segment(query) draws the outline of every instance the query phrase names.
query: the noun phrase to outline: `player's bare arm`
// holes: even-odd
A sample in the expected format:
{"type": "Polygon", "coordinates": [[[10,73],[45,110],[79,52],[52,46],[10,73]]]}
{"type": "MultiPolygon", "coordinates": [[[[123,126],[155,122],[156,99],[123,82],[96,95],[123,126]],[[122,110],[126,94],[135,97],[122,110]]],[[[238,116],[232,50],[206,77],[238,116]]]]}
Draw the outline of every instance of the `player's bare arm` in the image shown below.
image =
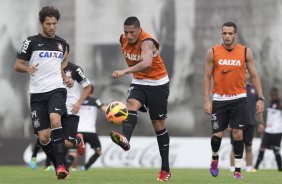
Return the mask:
{"type": "Polygon", "coordinates": [[[210,96],[211,82],[213,67],[213,53],[212,49],[209,49],[207,55],[206,63],[205,63],[204,80],[204,112],[208,114],[211,114],[212,108],[212,104],[209,97],[210,96]]]}
{"type": "Polygon", "coordinates": [[[263,113],[259,113],[257,114],[258,120],[259,123],[258,124],[258,133],[262,134],[264,131],[264,126],[263,113]]]}
{"type": "Polygon", "coordinates": [[[27,62],[21,59],[17,59],[15,63],[14,68],[17,72],[25,73],[25,72],[31,75],[35,75],[34,74],[38,69],[38,67],[39,63],[35,64],[33,64],[30,66],[29,66],[25,63],[27,62]]]}
{"type": "Polygon", "coordinates": [[[260,98],[257,102],[256,107],[257,113],[260,113],[264,111],[264,98],[261,83],[260,78],[258,74],[254,63],[254,58],[251,49],[247,48],[247,54],[246,59],[247,57],[246,66],[250,74],[252,83],[256,91],[259,98],[260,98]]]}
{"type": "Polygon", "coordinates": [[[77,114],[81,106],[86,99],[87,99],[91,92],[91,84],[87,85],[86,87],[84,87],[81,95],[79,100],[73,105],[73,109],[70,111],[74,114],[77,114]]]}
{"type": "Polygon", "coordinates": [[[151,40],[145,40],[147,41],[143,41],[141,45],[141,55],[142,61],[133,66],[126,68],[122,70],[117,70],[112,73],[112,77],[117,78],[122,77],[122,76],[127,74],[134,73],[141,71],[143,71],[147,69],[152,65],[153,57],[155,46],[151,40]]]}

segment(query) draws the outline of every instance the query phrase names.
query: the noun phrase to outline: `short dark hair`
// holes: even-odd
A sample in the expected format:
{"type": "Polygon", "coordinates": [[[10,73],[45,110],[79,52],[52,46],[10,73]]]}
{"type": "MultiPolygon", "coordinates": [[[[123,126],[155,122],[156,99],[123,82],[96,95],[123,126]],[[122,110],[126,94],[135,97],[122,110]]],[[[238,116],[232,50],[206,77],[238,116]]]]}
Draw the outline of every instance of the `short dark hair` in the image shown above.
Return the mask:
{"type": "Polygon", "coordinates": [[[279,89],[276,87],[272,87],[270,90],[273,92],[279,93],[279,89]]]}
{"type": "Polygon", "coordinates": [[[231,22],[225,22],[222,26],[222,30],[223,28],[223,27],[227,26],[228,27],[233,27],[234,28],[234,32],[237,33],[237,27],[235,23],[231,22]]]}
{"type": "Polygon", "coordinates": [[[44,6],[46,7],[42,7],[41,11],[39,13],[39,19],[42,24],[43,24],[44,21],[46,17],[55,17],[57,20],[57,22],[60,18],[60,13],[58,9],[56,7],[52,6],[44,6]]]}
{"type": "Polygon", "coordinates": [[[140,28],[140,22],[137,17],[133,16],[128,17],[125,21],[124,24],[124,25],[129,26],[134,25],[134,27],[139,28],[140,28]]]}

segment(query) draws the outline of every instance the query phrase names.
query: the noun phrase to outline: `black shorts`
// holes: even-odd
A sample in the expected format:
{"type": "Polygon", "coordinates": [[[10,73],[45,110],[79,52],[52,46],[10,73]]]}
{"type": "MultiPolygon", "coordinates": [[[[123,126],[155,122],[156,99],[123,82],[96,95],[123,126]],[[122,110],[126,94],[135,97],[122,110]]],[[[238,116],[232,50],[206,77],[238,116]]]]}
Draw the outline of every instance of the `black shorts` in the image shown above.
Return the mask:
{"type": "Polygon", "coordinates": [[[211,122],[212,126],[213,133],[221,132],[225,130],[228,126],[228,124],[230,128],[243,129],[244,129],[246,123],[246,119],[247,113],[246,115],[247,110],[246,103],[246,98],[242,98],[233,100],[225,101],[213,101],[212,106],[211,122]]]}
{"type": "Polygon", "coordinates": [[[149,109],[150,119],[153,120],[162,120],[166,119],[167,115],[167,108],[169,92],[169,82],[165,84],[158,86],[151,86],[145,85],[131,84],[129,89],[128,92],[128,98],[126,99],[135,99],[139,101],[142,105],[142,106],[139,110],[143,112],[146,112],[147,107],[149,109]]]}
{"type": "Polygon", "coordinates": [[[282,134],[282,133],[273,134],[267,133],[265,132],[263,137],[262,140],[261,147],[264,147],[268,149],[273,149],[275,147],[278,149],[280,149],[282,134]]]}
{"type": "Polygon", "coordinates": [[[33,129],[35,134],[39,131],[50,128],[50,121],[49,114],[52,113],[57,113],[61,115],[61,116],[67,113],[65,104],[66,102],[66,95],[67,93],[65,88],[60,88],[50,91],[51,92],[41,93],[31,94],[30,98],[31,116],[33,129]]]}
{"type": "Polygon", "coordinates": [[[92,148],[100,148],[101,150],[101,144],[98,136],[97,133],[83,132],[78,132],[82,134],[83,134],[84,138],[84,142],[87,143],[89,143],[91,147],[92,148]]]}
{"type": "Polygon", "coordinates": [[[75,115],[66,115],[68,116],[63,116],[62,119],[62,125],[64,133],[65,139],[69,140],[74,139],[76,138],[78,125],[79,121],[79,116],[75,115]]]}
{"type": "MultiPolygon", "coordinates": [[[[243,138],[244,144],[248,145],[252,145],[252,141],[253,139],[255,127],[254,125],[246,124],[245,128],[243,130],[243,138]]],[[[232,146],[234,142],[232,134],[230,134],[231,145],[232,143],[232,146]]]]}

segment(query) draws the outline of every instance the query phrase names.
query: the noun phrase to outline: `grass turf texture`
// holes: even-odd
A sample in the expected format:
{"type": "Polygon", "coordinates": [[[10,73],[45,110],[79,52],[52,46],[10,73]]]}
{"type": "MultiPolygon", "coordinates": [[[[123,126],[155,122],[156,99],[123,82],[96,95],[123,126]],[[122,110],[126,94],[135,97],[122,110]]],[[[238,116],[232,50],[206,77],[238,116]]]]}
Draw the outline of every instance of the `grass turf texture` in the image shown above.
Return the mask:
{"type": "MultiPolygon", "coordinates": [[[[28,166],[0,166],[0,184],[49,184],[53,183],[76,184],[152,184],[159,183],[156,179],[158,175],[158,169],[128,169],[96,168],[85,171],[81,171],[71,172],[71,176],[65,180],[58,180],[55,175],[55,172],[51,171],[47,172],[41,167],[36,168],[33,172],[28,166]]],[[[234,179],[232,173],[228,170],[221,169],[218,177],[215,178],[211,176],[208,169],[172,169],[172,179],[167,183],[174,184],[232,184],[236,183],[243,184],[263,184],[267,183],[276,184],[281,184],[282,173],[275,170],[260,170],[255,173],[248,173],[242,172],[244,178],[240,180],[234,179]]]]}

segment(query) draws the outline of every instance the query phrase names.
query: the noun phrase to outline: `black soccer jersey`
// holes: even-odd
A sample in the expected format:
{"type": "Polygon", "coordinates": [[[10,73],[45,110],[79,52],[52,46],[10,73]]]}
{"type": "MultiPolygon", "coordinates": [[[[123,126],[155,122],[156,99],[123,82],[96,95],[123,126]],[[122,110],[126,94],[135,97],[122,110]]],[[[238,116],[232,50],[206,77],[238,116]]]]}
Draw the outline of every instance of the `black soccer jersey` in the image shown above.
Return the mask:
{"type": "MultiPolygon", "coordinates": [[[[89,85],[90,85],[90,81],[89,80],[85,75],[81,67],[78,66],[70,62],[68,62],[68,65],[63,69],[66,75],[66,76],[71,77],[74,81],[74,85],[70,88],[67,87],[67,99],[66,104],[68,112],[68,114],[72,114],[71,109],[72,111],[73,106],[80,98],[81,94],[81,90],[82,90],[81,86],[84,88],[89,85]]],[[[78,114],[75,115],[79,115],[79,112],[78,114]]]]}
{"type": "Polygon", "coordinates": [[[35,75],[30,75],[30,79],[29,90],[30,93],[42,93],[46,92],[51,91],[58,88],[65,88],[62,77],[61,72],[61,63],[62,63],[66,47],[66,41],[60,37],[56,36],[53,38],[47,38],[39,34],[37,35],[28,37],[23,43],[21,50],[17,53],[17,58],[22,60],[29,61],[29,65],[38,64],[38,70],[33,74],[35,75]]]}

